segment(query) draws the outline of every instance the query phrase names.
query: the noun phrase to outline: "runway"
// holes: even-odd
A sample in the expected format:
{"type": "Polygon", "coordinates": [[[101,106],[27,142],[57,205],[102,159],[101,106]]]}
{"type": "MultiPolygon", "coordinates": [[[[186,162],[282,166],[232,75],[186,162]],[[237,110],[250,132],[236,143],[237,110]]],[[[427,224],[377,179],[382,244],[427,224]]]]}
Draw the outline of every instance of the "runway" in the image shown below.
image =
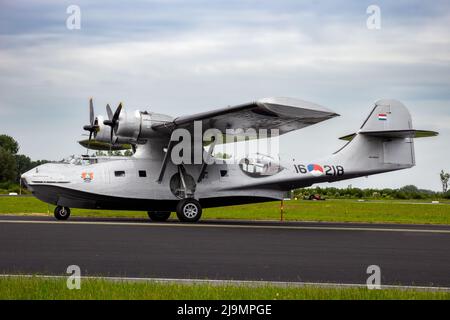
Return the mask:
{"type": "Polygon", "coordinates": [[[176,222],[154,223],[140,219],[115,219],[73,218],[69,221],[61,222],[49,217],[33,217],[1,216],[0,221],[0,274],[31,274],[64,275],[68,265],[80,265],[83,276],[96,276],[177,279],[245,280],[326,283],[365,284],[368,277],[366,270],[369,265],[378,265],[381,269],[382,285],[450,287],[450,226],[325,223],[289,222],[253,222],[209,220],[196,224],[181,224],[176,222]]]}

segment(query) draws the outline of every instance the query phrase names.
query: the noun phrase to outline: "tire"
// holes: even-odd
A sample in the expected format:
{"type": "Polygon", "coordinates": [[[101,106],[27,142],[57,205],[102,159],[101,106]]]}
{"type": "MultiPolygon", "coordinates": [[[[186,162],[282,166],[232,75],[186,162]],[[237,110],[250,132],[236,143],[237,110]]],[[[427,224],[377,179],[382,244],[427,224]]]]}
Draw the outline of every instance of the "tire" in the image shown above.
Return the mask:
{"type": "Polygon", "coordinates": [[[162,222],[167,221],[171,214],[171,212],[161,211],[149,211],[148,214],[149,218],[153,221],[162,222]]]}
{"type": "Polygon", "coordinates": [[[197,200],[187,198],[189,199],[184,199],[180,200],[177,206],[177,211],[176,209],[178,219],[182,222],[197,222],[200,218],[202,213],[202,209],[200,204],[197,200]]]}
{"type": "Polygon", "coordinates": [[[70,208],[67,207],[57,206],[54,211],[54,215],[57,220],[66,220],[69,218],[70,214],[70,208]]]}

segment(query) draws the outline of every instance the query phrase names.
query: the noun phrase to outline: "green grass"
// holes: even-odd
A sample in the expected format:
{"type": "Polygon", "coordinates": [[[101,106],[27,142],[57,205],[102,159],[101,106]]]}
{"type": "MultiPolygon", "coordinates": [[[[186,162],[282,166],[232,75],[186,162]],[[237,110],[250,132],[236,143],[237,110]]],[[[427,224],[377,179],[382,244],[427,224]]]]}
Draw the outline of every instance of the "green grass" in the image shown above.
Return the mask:
{"type": "MultiPolygon", "coordinates": [[[[43,202],[32,196],[18,197],[11,196],[13,197],[0,197],[0,214],[46,214],[53,215],[54,206],[43,202]]],[[[148,217],[146,212],[126,211],[95,210],[77,209],[71,209],[71,216],[86,216],[117,217],[148,217]]]]}
{"type": "Polygon", "coordinates": [[[282,287],[270,285],[257,286],[241,285],[191,284],[113,281],[101,279],[82,279],[80,290],[67,290],[65,279],[47,279],[36,277],[27,278],[23,277],[0,278],[0,299],[34,299],[49,300],[60,299],[64,300],[71,299],[100,299],[104,300],[117,299],[154,299],[187,300],[193,299],[208,300],[240,300],[247,299],[270,300],[315,299],[372,299],[433,299],[450,300],[450,292],[437,291],[425,291],[392,289],[374,290],[369,290],[365,288],[327,288],[310,286],[300,287],[282,287]]]}
{"type": "MultiPolygon", "coordinates": [[[[294,221],[315,221],[348,222],[391,223],[442,224],[450,224],[450,204],[434,204],[395,200],[389,201],[373,201],[359,202],[355,200],[336,200],[316,201],[293,200],[284,202],[284,219],[294,221]]],[[[280,220],[280,202],[271,202],[267,203],[204,209],[203,219],[243,219],[266,220],[280,220]]],[[[54,207],[46,204],[33,197],[0,197],[0,213],[7,214],[27,214],[36,213],[52,215],[54,207]]],[[[130,217],[147,218],[146,212],[72,209],[72,216],[130,217]]]]}
{"type": "MultiPolygon", "coordinates": [[[[337,200],[315,201],[298,201],[293,200],[284,202],[284,220],[316,221],[347,222],[359,222],[380,223],[384,222],[395,223],[438,224],[450,224],[450,205],[444,204],[405,203],[394,201],[357,202],[356,200],[337,200]]],[[[246,218],[249,219],[267,219],[280,220],[280,202],[269,202],[271,203],[256,204],[244,206],[236,206],[205,210],[205,217],[215,218],[234,219],[246,218]]]]}

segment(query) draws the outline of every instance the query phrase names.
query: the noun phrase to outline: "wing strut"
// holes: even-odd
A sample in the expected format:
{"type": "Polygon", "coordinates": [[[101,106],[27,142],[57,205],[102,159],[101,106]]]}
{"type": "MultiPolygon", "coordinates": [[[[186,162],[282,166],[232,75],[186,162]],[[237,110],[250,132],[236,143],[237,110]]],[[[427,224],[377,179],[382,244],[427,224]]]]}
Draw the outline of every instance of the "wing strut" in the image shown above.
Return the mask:
{"type": "Polygon", "coordinates": [[[214,136],[212,138],[212,142],[208,150],[207,158],[205,159],[204,159],[199,176],[197,182],[198,183],[199,183],[203,180],[208,164],[207,164],[212,156],[213,151],[216,144],[216,140],[214,136]]]}
{"type": "Polygon", "coordinates": [[[180,177],[180,180],[183,191],[183,198],[187,198],[188,192],[187,187],[184,176],[184,169],[183,165],[178,165],[178,173],[180,177]]]}
{"type": "Polygon", "coordinates": [[[190,182],[185,179],[190,176],[186,173],[186,169],[184,168],[183,164],[179,164],[181,165],[178,165],[178,174],[180,179],[179,184],[180,182],[179,189],[177,189],[177,194],[178,196],[184,198],[182,199],[188,198],[192,198],[194,197],[195,189],[195,184],[190,186],[190,182]]]}
{"type": "Polygon", "coordinates": [[[167,145],[167,150],[163,160],[163,162],[161,167],[159,176],[157,182],[160,183],[162,182],[165,172],[168,161],[170,157],[171,152],[175,141],[170,140],[168,146],[167,145]]]}

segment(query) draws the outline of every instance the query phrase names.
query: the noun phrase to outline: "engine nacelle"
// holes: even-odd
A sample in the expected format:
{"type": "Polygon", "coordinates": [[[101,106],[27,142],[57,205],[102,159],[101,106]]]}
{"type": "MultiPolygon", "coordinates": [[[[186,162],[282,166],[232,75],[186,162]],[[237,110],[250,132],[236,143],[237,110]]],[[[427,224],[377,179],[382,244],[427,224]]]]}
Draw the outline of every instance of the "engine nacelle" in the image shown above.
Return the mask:
{"type": "Polygon", "coordinates": [[[141,115],[139,111],[131,112],[127,112],[123,109],[120,114],[118,122],[114,129],[114,134],[120,138],[130,138],[136,141],[139,139],[139,135],[141,130],[141,115]]]}
{"type": "Polygon", "coordinates": [[[132,139],[137,142],[154,137],[157,133],[152,129],[152,124],[156,123],[172,121],[174,119],[169,116],[155,113],[141,112],[137,110],[133,112],[127,112],[124,110],[122,110],[117,124],[115,128],[115,134],[120,140],[124,138],[132,139]]]}
{"type": "MultiPolygon", "coordinates": [[[[104,124],[104,117],[102,116],[97,116],[95,120],[95,125],[97,125],[99,129],[94,133],[94,137],[96,141],[108,143],[112,142],[111,141],[111,127],[104,124]]],[[[133,137],[118,137],[114,132],[113,137],[113,143],[129,144],[133,144],[137,143],[137,139],[136,141],[133,137]]]]}

